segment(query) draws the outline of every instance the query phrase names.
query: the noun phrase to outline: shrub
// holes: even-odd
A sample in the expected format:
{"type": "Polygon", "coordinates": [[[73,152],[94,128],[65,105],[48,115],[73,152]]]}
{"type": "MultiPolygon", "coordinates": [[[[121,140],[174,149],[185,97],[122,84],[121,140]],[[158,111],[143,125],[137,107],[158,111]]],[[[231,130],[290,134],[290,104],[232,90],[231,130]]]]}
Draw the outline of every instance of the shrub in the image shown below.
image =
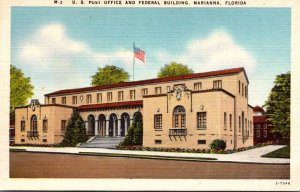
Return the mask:
{"type": "Polygon", "coordinates": [[[214,139],[210,145],[210,147],[213,151],[218,150],[216,151],[221,150],[225,150],[226,146],[226,144],[224,140],[219,139],[215,139],[215,141],[214,139]]]}
{"type": "Polygon", "coordinates": [[[133,123],[129,128],[126,136],[124,140],[119,144],[120,146],[133,145],[142,145],[143,141],[143,124],[142,117],[139,115],[135,115],[134,118],[133,123]]]}

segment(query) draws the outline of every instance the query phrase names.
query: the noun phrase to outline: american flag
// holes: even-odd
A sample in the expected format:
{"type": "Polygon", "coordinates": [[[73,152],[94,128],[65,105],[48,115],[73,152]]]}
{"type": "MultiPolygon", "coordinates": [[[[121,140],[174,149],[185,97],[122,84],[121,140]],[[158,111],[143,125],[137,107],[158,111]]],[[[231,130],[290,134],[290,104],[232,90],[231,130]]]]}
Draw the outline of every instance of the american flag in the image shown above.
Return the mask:
{"type": "Polygon", "coordinates": [[[145,52],[140,49],[139,48],[134,46],[134,57],[139,59],[140,60],[145,63],[145,52]]]}

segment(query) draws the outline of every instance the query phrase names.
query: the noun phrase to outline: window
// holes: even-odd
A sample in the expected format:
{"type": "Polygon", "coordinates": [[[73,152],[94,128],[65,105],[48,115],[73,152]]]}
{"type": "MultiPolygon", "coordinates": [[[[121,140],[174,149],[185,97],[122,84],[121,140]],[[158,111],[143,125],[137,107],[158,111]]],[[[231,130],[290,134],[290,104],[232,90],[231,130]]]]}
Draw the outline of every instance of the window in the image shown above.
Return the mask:
{"type": "Polygon", "coordinates": [[[161,87],[155,87],[155,94],[161,94],[161,87]]]}
{"type": "Polygon", "coordinates": [[[245,96],[247,99],[247,86],[245,84],[245,96]]]}
{"type": "Polygon", "coordinates": [[[267,135],[267,130],[263,130],[263,137],[266,138],[267,138],[268,134],[267,135]]]}
{"type": "Polygon", "coordinates": [[[31,119],[31,131],[37,131],[38,129],[37,119],[36,115],[33,115],[31,119]]]}
{"type": "Polygon", "coordinates": [[[24,141],[25,143],[25,139],[21,139],[22,144],[24,141]]]}
{"type": "Polygon", "coordinates": [[[112,101],[112,92],[108,92],[107,95],[107,99],[108,103],[110,101],[112,101]]]}
{"type": "Polygon", "coordinates": [[[241,129],[241,117],[239,115],[239,130],[238,130],[240,133],[241,129]]]}
{"type": "Polygon", "coordinates": [[[118,101],[123,101],[123,91],[119,91],[118,94],[118,101]]]}
{"type": "Polygon", "coordinates": [[[206,140],[198,140],[198,144],[206,144],[206,140]]]}
{"type": "Polygon", "coordinates": [[[260,138],[260,130],[256,130],[256,138],[260,138]]]}
{"type": "Polygon", "coordinates": [[[90,94],[88,94],[86,100],[87,103],[92,103],[92,95],[90,94]]]}
{"type": "Polygon", "coordinates": [[[206,129],[206,112],[198,112],[197,115],[197,128],[204,129],[206,129]]]}
{"type": "Polygon", "coordinates": [[[250,134],[252,134],[252,121],[250,121],[250,134]]]}
{"type": "Polygon", "coordinates": [[[194,83],[194,90],[197,91],[202,89],[202,83],[200,82],[196,83],[194,83]]]}
{"type": "Polygon", "coordinates": [[[228,113],[224,112],[224,130],[228,129],[227,128],[227,114],[228,113]]]}
{"type": "Polygon", "coordinates": [[[77,104],[77,96],[72,96],[72,104],[77,104]]]}
{"type": "Polygon", "coordinates": [[[25,121],[21,121],[21,132],[24,132],[25,130],[25,121]]]}
{"type": "Polygon", "coordinates": [[[217,81],[213,81],[213,88],[215,89],[222,88],[222,81],[220,80],[215,80],[217,81]]]}
{"type": "Polygon", "coordinates": [[[46,143],[47,143],[47,139],[43,139],[43,142],[46,143]]]}
{"type": "Polygon", "coordinates": [[[267,123],[265,123],[264,125],[263,123],[263,128],[267,128],[267,123]]]}
{"type": "Polygon", "coordinates": [[[135,98],[135,90],[130,90],[130,100],[134,100],[135,98]]]}
{"type": "Polygon", "coordinates": [[[169,86],[167,86],[166,90],[168,93],[171,89],[171,87],[169,86]]]}
{"type": "Polygon", "coordinates": [[[239,80],[238,85],[239,93],[240,95],[241,82],[239,80]]]}
{"type": "Polygon", "coordinates": [[[160,140],[155,140],[155,144],[161,144],[163,142],[160,140]]]}
{"type": "Polygon", "coordinates": [[[66,104],[66,97],[62,97],[62,101],[61,102],[62,104],[66,104]]]}
{"type": "Polygon", "coordinates": [[[48,129],[48,121],[49,120],[45,119],[43,121],[43,133],[47,133],[48,129]]]}
{"type": "Polygon", "coordinates": [[[102,103],[102,93],[98,93],[97,96],[97,103],[102,103]]]}
{"type": "Polygon", "coordinates": [[[52,104],[55,104],[56,102],[56,98],[52,98],[52,104]]]}
{"type": "Polygon", "coordinates": [[[162,129],[162,114],[156,114],[158,115],[154,115],[154,129],[158,130],[156,129],[162,129]]]}
{"type": "Polygon", "coordinates": [[[244,84],[242,82],[242,96],[244,96],[244,84]]]}
{"type": "Polygon", "coordinates": [[[66,128],[66,125],[67,121],[65,120],[61,120],[61,132],[65,132],[66,128]]]}
{"type": "Polygon", "coordinates": [[[259,123],[255,123],[254,126],[254,128],[261,128],[261,125],[259,123]]]}
{"type": "Polygon", "coordinates": [[[230,131],[232,131],[232,114],[230,114],[229,117],[230,127],[230,131]]]}
{"type": "Polygon", "coordinates": [[[174,108],[173,115],[173,127],[176,128],[185,128],[185,108],[182,106],[178,106],[174,108]]]}
{"type": "Polygon", "coordinates": [[[148,88],[144,88],[143,90],[142,88],[142,96],[147,95],[148,95],[148,88]]]}

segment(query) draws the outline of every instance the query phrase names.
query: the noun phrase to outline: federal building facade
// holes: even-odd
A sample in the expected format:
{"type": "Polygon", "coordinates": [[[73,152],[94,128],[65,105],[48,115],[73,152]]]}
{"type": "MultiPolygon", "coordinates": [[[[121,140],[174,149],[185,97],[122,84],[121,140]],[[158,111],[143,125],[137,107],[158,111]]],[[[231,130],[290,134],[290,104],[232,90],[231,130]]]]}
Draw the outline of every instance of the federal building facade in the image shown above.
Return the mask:
{"type": "Polygon", "coordinates": [[[210,143],[215,139],[221,139],[226,141],[227,149],[239,148],[253,145],[253,109],[248,103],[248,88],[249,82],[244,68],[233,68],[223,70],[179,76],[118,83],[109,85],[62,90],[46,94],[44,100],[44,104],[40,104],[37,100],[32,100],[29,105],[16,108],[15,117],[16,134],[15,139],[15,144],[56,144],[62,141],[66,128],[67,123],[71,116],[73,109],[77,109],[85,122],[87,134],[101,138],[108,137],[125,137],[135,115],[140,115],[143,119],[143,147],[163,147],[201,149],[210,148],[210,143]]]}

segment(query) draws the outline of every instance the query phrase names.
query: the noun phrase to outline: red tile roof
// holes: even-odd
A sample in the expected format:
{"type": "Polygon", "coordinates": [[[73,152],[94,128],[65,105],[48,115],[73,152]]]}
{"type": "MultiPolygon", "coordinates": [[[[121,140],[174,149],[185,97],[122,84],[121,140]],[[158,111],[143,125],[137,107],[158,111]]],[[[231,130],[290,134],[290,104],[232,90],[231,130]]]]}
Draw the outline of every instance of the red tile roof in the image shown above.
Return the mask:
{"type": "Polygon", "coordinates": [[[219,76],[233,74],[238,73],[244,70],[245,69],[241,67],[239,68],[226,69],[224,70],[214,71],[201,73],[197,73],[186,75],[171,77],[167,77],[159,78],[144,80],[139,81],[125,82],[114,84],[100,86],[88,87],[73,89],[69,89],[61,90],[54,92],[46,94],[44,95],[47,96],[51,96],[65,94],[83,92],[99,90],[112,88],[123,87],[131,86],[148,84],[166,82],[173,81],[190,79],[197,78],[213,76],[219,76]]]}
{"type": "Polygon", "coordinates": [[[142,100],[139,100],[135,101],[119,102],[111,103],[95,104],[87,105],[83,105],[78,107],[79,110],[83,110],[100,109],[114,108],[123,107],[134,107],[143,106],[143,102],[142,100]]]}
{"type": "Polygon", "coordinates": [[[266,122],[266,117],[264,116],[253,116],[253,123],[262,123],[266,122]]]}
{"type": "Polygon", "coordinates": [[[266,111],[262,110],[264,109],[259,106],[255,106],[253,109],[254,112],[260,112],[264,113],[266,111]]]}

